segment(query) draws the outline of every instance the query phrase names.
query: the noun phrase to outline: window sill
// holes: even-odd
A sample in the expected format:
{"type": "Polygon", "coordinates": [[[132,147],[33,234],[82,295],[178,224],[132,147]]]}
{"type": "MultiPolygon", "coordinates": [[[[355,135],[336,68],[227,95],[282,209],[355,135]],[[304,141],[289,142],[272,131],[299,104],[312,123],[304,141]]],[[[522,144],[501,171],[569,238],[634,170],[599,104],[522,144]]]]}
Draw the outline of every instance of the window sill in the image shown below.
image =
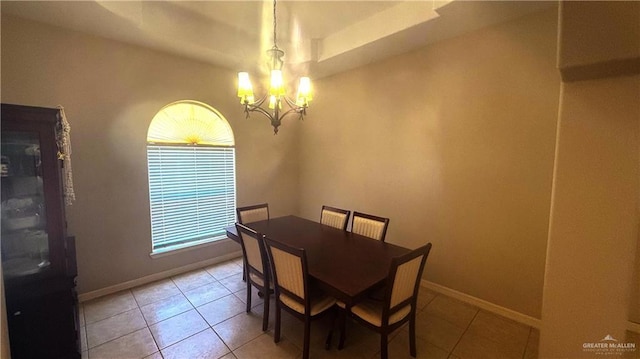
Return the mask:
{"type": "Polygon", "coordinates": [[[210,246],[214,243],[221,242],[219,241],[231,240],[226,236],[222,236],[220,237],[216,237],[209,239],[201,241],[195,244],[187,244],[180,246],[176,246],[157,250],[149,254],[152,259],[154,259],[172,255],[184,252],[201,249],[210,246]]]}

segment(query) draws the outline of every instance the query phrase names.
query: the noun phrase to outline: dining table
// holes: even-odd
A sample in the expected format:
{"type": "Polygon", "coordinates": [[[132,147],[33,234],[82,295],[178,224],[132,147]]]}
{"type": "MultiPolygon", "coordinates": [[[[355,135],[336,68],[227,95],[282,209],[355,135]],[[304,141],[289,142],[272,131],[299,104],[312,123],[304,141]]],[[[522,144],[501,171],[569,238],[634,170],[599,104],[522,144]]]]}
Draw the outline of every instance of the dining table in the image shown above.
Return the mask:
{"type": "MultiPolygon", "coordinates": [[[[350,307],[363,299],[370,293],[385,284],[392,258],[408,253],[409,249],[393,244],[380,241],[364,236],[296,216],[291,215],[243,224],[272,240],[277,241],[296,248],[302,248],[306,251],[309,275],[321,289],[343,302],[350,307]]],[[[227,236],[233,240],[241,242],[235,226],[226,227],[227,236]]]]}

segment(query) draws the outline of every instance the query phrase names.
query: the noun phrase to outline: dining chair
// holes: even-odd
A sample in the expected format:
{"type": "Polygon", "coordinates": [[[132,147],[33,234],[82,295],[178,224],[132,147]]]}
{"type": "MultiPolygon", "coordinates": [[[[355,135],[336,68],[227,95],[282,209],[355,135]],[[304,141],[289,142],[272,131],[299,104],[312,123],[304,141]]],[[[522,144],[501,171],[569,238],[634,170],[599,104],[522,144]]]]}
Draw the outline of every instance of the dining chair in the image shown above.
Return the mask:
{"type": "Polygon", "coordinates": [[[353,215],[351,232],[366,236],[384,242],[389,221],[389,218],[386,218],[354,211],[353,215]]]}
{"type": "MultiPolygon", "coordinates": [[[[269,219],[269,212],[268,203],[259,204],[241,207],[236,208],[237,217],[238,223],[244,224],[269,219]]],[[[246,261],[243,260],[243,275],[242,280],[246,281],[247,270],[246,267],[246,261]]]]}
{"type": "Polygon", "coordinates": [[[268,238],[264,237],[273,275],[276,301],[274,343],[280,342],[281,323],[281,310],[284,309],[304,322],[304,332],[303,359],[309,359],[310,333],[310,322],[328,311],[336,302],[335,298],[329,296],[310,285],[306,253],[304,249],[294,248],[268,238]]]}
{"type": "Polygon", "coordinates": [[[323,204],[321,214],[321,224],[327,225],[336,228],[344,230],[348,229],[347,228],[348,220],[351,212],[350,211],[328,206],[324,205],[323,204]]]}
{"type": "MultiPolygon", "coordinates": [[[[416,323],[416,308],[419,285],[425,263],[431,249],[432,243],[428,244],[401,256],[392,259],[385,288],[384,299],[380,300],[369,298],[347,309],[350,315],[358,322],[380,334],[381,352],[381,359],[388,359],[388,335],[408,321],[409,323],[410,355],[416,358],[416,339],[415,335],[416,323]]],[[[343,349],[345,336],[345,321],[343,317],[341,321],[341,336],[338,348],[343,349]]]]}
{"type": "Polygon", "coordinates": [[[269,211],[268,202],[260,204],[242,207],[238,207],[236,210],[238,221],[239,223],[244,224],[269,219],[269,211]]]}
{"type": "Polygon", "coordinates": [[[247,285],[246,312],[249,313],[251,309],[251,286],[255,287],[259,292],[263,294],[264,303],[263,308],[263,323],[262,330],[266,331],[268,326],[269,308],[269,302],[270,294],[273,290],[273,285],[270,280],[270,271],[266,252],[263,240],[263,235],[247,227],[242,224],[236,223],[237,232],[241,240],[241,244],[245,266],[248,275],[246,281],[247,285]]]}

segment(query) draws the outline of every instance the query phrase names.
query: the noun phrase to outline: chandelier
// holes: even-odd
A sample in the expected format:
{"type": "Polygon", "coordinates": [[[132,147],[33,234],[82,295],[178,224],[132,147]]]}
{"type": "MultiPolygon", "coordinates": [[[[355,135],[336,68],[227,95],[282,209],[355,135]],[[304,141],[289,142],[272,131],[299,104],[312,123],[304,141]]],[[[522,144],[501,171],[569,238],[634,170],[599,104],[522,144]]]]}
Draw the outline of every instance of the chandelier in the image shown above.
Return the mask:
{"type": "Polygon", "coordinates": [[[310,101],[312,100],[311,89],[311,85],[309,77],[301,77],[295,101],[286,96],[282,72],[284,51],[277,47],[276,40],[276,0],[273,1],[273,47],[266,52],[269,58],[270,80],[270,87],[268,92],[263,97],[256,101],[253,93],[253,89],[248,72],[238,72],[238,96],[248,119],[251,112],[257,112],[265,116],[270,120],[276,134],[283,118],[288,115],[293,114],[297,114],[299,119],[303,119],[310,101]],[[268,111],[261,106],[268,100],[268,111]],[[284,102],[288,108],[283,111],[282,104],[284,102]]]}

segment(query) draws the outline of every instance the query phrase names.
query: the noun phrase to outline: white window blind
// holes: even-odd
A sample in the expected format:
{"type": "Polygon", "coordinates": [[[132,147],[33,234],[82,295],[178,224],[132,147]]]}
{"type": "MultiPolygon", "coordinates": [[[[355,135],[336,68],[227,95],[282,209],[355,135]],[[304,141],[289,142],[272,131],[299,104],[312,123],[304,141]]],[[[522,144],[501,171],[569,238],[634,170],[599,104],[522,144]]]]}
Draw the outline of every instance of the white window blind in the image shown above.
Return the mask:
{"type": "Polygon", "coordinates": [[[235,224],[235,149],[230,147],[164,145],[147,144],[152,238],[153,251],[158,252],[211,241],[226,238],[225,227],[235,224]]]}

